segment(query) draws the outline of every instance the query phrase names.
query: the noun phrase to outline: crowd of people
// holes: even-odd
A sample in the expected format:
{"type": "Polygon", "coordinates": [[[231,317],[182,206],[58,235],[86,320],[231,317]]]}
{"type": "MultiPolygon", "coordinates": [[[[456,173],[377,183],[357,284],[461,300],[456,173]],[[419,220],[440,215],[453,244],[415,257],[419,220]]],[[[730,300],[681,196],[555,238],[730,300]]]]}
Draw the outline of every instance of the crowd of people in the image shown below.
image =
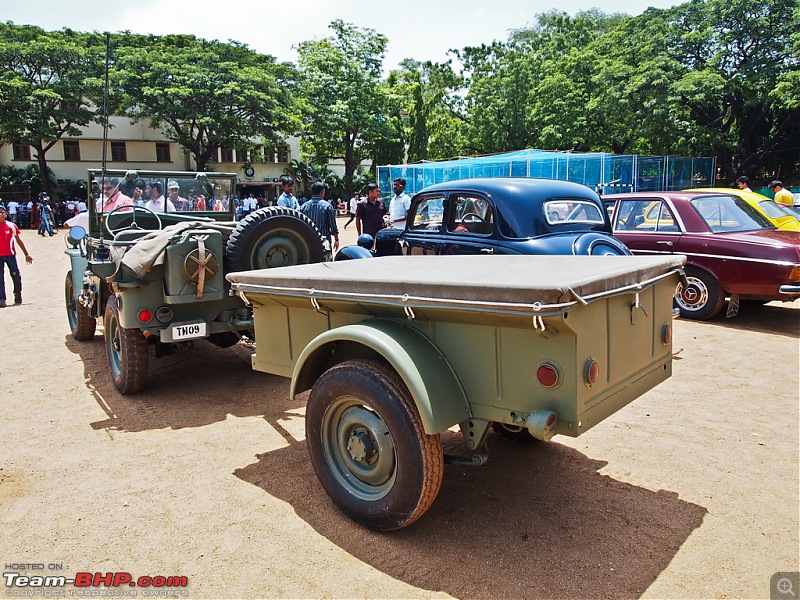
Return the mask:
{"type": "Polygon", "coordinates": [[[20,229],[37,229],[39,234],[45,236],[53,236],[58,229],[64,225],[66,221],[82,210],[86,211],[86,203],[76,198],[68,198],[57,202],[51,199],[46,193],[42,192],[36,199],[32,199],[27,202],[20,202],[16,200],[0,201],[0,205],[6,212],[6,221],[15,225],[20,229]]]}

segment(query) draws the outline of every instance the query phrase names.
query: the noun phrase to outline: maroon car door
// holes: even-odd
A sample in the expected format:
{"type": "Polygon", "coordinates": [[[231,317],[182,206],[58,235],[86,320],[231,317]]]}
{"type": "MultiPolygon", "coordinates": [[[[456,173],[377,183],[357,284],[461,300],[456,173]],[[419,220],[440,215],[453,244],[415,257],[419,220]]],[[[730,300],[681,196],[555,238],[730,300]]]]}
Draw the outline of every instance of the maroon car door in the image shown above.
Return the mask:
{"type": "Polygon", "coordinates": [[[613,220],[613,226],[614,236],[628,246],[634,254],[664,254],[681,253],[680,247],[683,235],[680,223],[664,200],[656,197],[648,198],[622,199],[618,201],[613,220]]]}

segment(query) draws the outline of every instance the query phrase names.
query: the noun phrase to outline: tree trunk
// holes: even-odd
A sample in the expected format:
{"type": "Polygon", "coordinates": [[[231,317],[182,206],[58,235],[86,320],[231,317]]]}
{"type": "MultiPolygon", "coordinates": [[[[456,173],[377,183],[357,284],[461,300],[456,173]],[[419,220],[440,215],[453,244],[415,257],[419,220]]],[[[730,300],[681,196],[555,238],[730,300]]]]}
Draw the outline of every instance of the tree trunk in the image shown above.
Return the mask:
{"type": "Polygon", "coordinates": [[[52,188],[51,182],[48,176],[49,171],[46,160],[46,152],[41,143],[37,145],[32,145],[36,153],[36,157],[40,172],[39,175],[42,186],[42,190],[51,198],[55,200],[59,199],[52,188]]]}

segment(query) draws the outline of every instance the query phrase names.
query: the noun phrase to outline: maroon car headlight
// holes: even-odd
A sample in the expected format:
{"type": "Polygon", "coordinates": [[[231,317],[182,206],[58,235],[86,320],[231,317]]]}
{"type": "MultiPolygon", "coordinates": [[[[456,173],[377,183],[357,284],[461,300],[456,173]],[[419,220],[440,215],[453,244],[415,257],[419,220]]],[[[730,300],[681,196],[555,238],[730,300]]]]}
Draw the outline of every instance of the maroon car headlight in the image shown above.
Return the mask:
{"type": "Polygon", "coordinates": [[[800,282],[800,265],[798,265],[793,268],[790,273],[788,279],[793,282],[800,282]]]}

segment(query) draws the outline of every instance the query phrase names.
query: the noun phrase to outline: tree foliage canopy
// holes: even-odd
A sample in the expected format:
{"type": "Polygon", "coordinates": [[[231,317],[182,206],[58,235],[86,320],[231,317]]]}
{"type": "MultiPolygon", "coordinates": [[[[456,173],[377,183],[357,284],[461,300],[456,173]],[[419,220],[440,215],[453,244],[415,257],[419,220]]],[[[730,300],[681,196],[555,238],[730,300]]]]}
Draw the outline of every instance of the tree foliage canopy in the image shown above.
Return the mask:
{"type": "MultiPolygon", "coordinates": [[[[103,41],[99,36],[79,33],[66,29],[60,31],[48,32],[33,26],[0,23],[0,138],[4,143],[19,142],[32,146],[41,173],[48,173],[46,154],[63,136],[76,137],[82,135],[81,127],[100,119],[95,108],[101,94],[101,85],[103,41]]],[[[50,178],[44,178],[45,191],[51,192],[50,178]]]]}
{"type": "MultiPolygon", "coordinates": [[[[338,20],[330,23],[331,37],[300,43],[298,67],[257,53],[237,42],[223,43],[183,35],[157,36],[115,34],[111,68],[113,109],[134,119],[146,119],[193,154],[199,169],[204,169],[220,147],[243,148],[278,142],[285,134],[299,133],[307,176],[332,177],[318,168],[332,160],[344,161],[344,177],[338,182],[348,195],[360,179],[360,165],[371,159],[373,165],[501,152],[526,148],[648,154],[715,155],[722,175],[731,183],[736,176],[800,178],[800,6],[796,0],[693,0],[669,9],[649,9],[638,17],[588,10],[572,16],[557,10],[538,15],[534,26],[512,31],[507,40],[453,50],[451,59],[440,63],[405,60],[399,69],[382,78],[382,63],[388,40],[383,34],[338,20]]],[[[80,136],[80,127],[99,119],[104,37],[65,30],[54,32],[7,23],[0,25],[0,134],[4,143],[19,140],[35,148],[41,172],[46,173],[45,153],[63,136],[80,136]]]]}
{"type": "Polygon", "coordinates": [[[114,86],[121,92],[116,105],[134,119],[148,118],[152,126],[161,128],[167,138],[181,144],[193,154],[198,170],[204,170],[220,147],[249,148],[257,136],[269,144],[277,143],[287,133],[294,133],[299,126],[300,102],[297,96],[295,69],[289,64],[277,64],[273,57],[259,54],[238,43],[210,42],[186,35],[154,36],[139,36],[127,35],[115,49],[114,86]]]}

